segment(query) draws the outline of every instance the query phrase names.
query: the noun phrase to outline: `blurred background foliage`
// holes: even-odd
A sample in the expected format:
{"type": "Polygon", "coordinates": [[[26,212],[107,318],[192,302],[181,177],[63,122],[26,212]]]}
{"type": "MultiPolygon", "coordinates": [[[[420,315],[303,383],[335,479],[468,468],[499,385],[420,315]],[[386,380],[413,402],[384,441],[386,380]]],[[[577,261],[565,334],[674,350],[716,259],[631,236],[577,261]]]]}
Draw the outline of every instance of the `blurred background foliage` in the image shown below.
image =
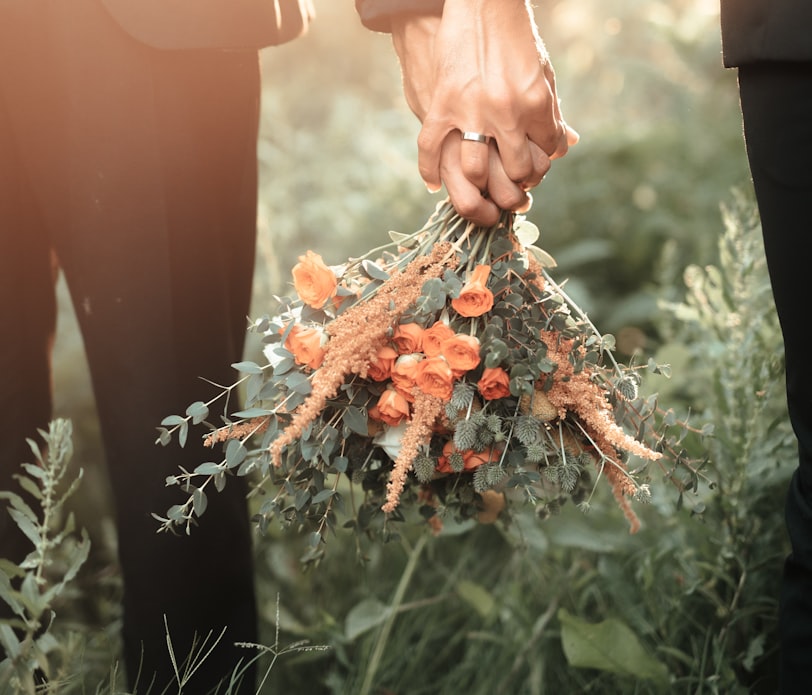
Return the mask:
{"type": "MultiPolygon", "coordinates": [[[[661,392],[661,402],[718,428],[713,443],[685,442],[696,452],[707,446],[716,492],[703,487],[677,510],[676,494],[656,477],[654,487],[665,490],[644,513],[644,531],[630,538],[612,501],[599,498],[588,517],[568,508],[541,525],[531,514],[509,527],[464,527],[420,547],[418,528],[405,533],[404,543],[373,549],[361,565],[351,539],[333,538],[327,559],[319,569],[303,576],[299,567],[300,539],[280,535],[257,540],[258,579],[265,633],[273,640],[279,596],[282,636],[330,645],[331,650],[290,656],[275,665],[267,693],[358,693],[371,681],[375,693],[769,692],[774,683],[776,585],[784,547],[781,519],[782,492],[794,452],[783,418],[779,333],[772,311],[744,153],[734,72],[722,69],[717,0],[544,0],[536,13],[555,66],[564,115],[583,138],[538,187],[529,217],[542,229],[541,245],[560,262],[554,273],[602,331],[615,333],[623,355],[644,363],[650,355],[674,364],[673,379],[652,378],[645,388],[661,392]],[[605,654],[610,642],[632,644],[631,652],[605,654]],[[710,313],[699,305],[714,286],[710,313]],[[399,584],[406,594],[393,602],[399,584]]],[[[440,197],[427,194],[415,168],[418,124],[402,100],[399,72],[389,38],[361,28],[350,0],[315,0],[318,19],[306,38],[262,53],[264,77],[258,255],[254,315],[274,311],[272,294],[285,290],[297,255],[314,248],[331,264],[376,245],[389,229],[411,231],[420,227],[440,197]]],[[[90,531],[93,551],[81,576],[85,599],[72,601],[71,617],[101,635],[114,658],[117,591],[114,530],[92,399],[79,335],[62,286],[56,369],[57,415],[73,420],[76,458],[86,470],[76,505],[77,523],[90,531]]]]}

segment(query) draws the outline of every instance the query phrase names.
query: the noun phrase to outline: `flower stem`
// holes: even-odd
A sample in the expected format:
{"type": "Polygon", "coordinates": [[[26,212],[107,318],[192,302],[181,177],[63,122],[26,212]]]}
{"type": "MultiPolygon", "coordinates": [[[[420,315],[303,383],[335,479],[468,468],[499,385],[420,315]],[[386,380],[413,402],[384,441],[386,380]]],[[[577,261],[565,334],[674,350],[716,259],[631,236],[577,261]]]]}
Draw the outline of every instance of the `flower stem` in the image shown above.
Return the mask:
{"type": "Polygon", "coordinates": [[[373,686],[375,677],[382,658],[397,615],[402,604],[406,590],[414,573],[419,558],[426,544],[429,535],[422,533],[416,544],[411,548],[408,561],[397,587],[389,608],[389,613],[382,626],[366,671],[364,681],[359,695],[369,695],[373,686]]]}

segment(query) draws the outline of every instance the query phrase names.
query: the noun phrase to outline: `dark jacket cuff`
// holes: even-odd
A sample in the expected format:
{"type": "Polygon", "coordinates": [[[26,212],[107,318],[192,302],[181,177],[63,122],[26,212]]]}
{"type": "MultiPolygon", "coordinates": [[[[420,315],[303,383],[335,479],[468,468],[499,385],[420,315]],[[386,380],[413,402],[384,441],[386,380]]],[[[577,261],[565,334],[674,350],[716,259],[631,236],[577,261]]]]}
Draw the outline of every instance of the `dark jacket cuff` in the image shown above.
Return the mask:
{"type": "Polygon", "coordinates": [[[385,32],[391,32],[391,16],[402,13],[416,13],[442,15],[443,0],[355,0],[356,9],[364,26],[374,31],[385,32]]]}

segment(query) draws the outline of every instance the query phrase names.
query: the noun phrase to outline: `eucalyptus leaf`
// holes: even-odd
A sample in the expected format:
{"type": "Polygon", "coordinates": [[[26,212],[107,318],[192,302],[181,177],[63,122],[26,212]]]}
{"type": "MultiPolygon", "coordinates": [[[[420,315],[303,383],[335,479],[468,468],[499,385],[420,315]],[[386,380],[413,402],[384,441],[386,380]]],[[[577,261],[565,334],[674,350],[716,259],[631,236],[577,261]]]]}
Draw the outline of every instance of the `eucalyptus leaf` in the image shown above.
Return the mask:
{"type": "Polygon", "coordinates": [[[253,361],[240,361],[242,362],[233,363],[231,366],[238,371],[243,373],[250,374],[262,374],[262,368],[253,361]]]}
{"type": "Polygon", "coordinates": [[[188,435],[188,422],[184,421],[179,427],[178,436],[178,441],[181,448],[185,447],[187,441],[188,435]]]}
{"type": "Polygon", "coordinates": [[[313,496],[312,501],[313,504],[318,504],[326,501],[330,499],[335,493],[335,491],[331,489],[324,489],[313,496]]]}
{"type": "Polygon", "coordinates": [[[354,406],[349,406],[344,412],[342,420],[347,427],[354,432],[363,436],[368,436],[368,423],[366,413],[359,408],[354,406]]]}
{"type": "Polygon", "coordinates": [[[226,445],[225,458],[228,469],[232,469],[241,464],[247,458],[247,450],[243,442],[237,439],[230,439],[226,445]]]}
{"type": "Polygon", "coordinates": [[[206,462],[197,466],[194,470],[194,474],[205,475],[215,475],[221,472],[222,468],[221,464],[213,462],[206,462]]]}
{"type": "Polygon", "coordinates": [[[540,231],[537,225],[523,217],[517,217],[513,227],[513,231],[520,244],[524,247],[532,246],[540,237],[540,231]]]}
{"type": "Polygon", "coordinates": [[[553,268],[557,267],[557,263],[553,257],[549,253],[542,249],[535,246],[529,246],[527,250],[539,264],[544,268],[553,268]]]}
{"type": "Polygon", "coordinates": [[[192,418],[192,424],[199,424],[207,418],[209,413],[209,409],[207,405],[201,401],[196,401],[186,408],[186,415],[192,418]]]}
{"type": "Polygon", "coordinates": [[[366,259],[361,264],[364,271],[371,279],[385,281],[389,279],[389,274],[374,262],[366,259]]]}
{"type": "Polygon", "coordinates": [[[193,493],[193,507],[195,515],[199,517],[205,513],[208,505],[208,500],[204,491],[198,488],[196,488],[193,493]]]}

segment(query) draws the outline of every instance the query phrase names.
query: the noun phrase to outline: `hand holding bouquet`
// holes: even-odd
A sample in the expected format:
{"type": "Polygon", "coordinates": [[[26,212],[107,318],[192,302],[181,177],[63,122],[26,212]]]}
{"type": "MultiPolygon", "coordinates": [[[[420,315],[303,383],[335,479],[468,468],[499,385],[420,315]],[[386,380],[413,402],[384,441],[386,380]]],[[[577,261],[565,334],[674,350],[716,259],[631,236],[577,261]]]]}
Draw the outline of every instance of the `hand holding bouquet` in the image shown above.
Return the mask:
{"type": "MultiPolygon", "coordinates": [[[[186,526],[206,508],[206,489],[223,487],[229,475],[259,475],[255,488],[267,494],[256,515],[261,528],[274,521],[311,530],[310,560],[321,556],[327,530],[335,528],[342,514],[359,534],[390,533],[391,522],[404,519],[404,509],[416,508],[436,531],[446,515],[487,521],[509,516],[514,501],[545,505],[569,495],[584,507],[601,481],[609,485],[633,532],[640,526],[631,501],[648,499],[648,464],[679,458],[671,441],[658,431],[655,399],[639,399],[637,371],[620,366],[613,357],[611,336],[602,336],[545,271],[555,263],[534,244],[539,231],[523,218],[505,213],[497,226],[485,230],[465,221],[445,201],[421,230],[411,235],[391,233],[392,243],[336,268],[309,250],[292,271],[297,298],[281,298],[278,314],[255,321],[250,328],[264,336],[267,365],[246,362],[234,365],[244,376],[222,393],[227,396],[238,385],[245,387],[245,409],[224,416],[224,425],[210,428],[206,443],[214,447],[224,443],[224,458],[170,478],[167,483],[183,485],[190,498],[160,518],[164,529],[186,526]]],[[[163,421],[159,441],[167,443],[175,431],[184,442],[189,424],[205,423],[212,403],[192,403],[185,416],[171,416],[163,421]]]]}

